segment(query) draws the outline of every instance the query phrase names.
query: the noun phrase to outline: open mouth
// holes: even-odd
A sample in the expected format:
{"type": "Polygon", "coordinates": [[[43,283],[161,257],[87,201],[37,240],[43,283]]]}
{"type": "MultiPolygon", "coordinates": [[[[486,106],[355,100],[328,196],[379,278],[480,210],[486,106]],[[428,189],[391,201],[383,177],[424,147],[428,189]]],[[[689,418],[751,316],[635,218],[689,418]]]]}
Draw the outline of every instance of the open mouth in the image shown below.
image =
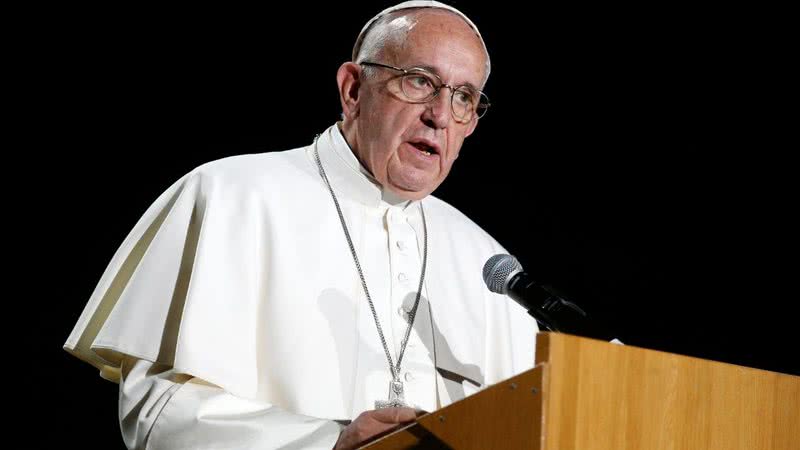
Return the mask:
{"type": "Polygon", "coordinates": [[[438,150],[435,146],[429,145],[424,142],[418,141],[416,142],[410,142],[411,145],[427,156],[438,154],[438,150]]]}

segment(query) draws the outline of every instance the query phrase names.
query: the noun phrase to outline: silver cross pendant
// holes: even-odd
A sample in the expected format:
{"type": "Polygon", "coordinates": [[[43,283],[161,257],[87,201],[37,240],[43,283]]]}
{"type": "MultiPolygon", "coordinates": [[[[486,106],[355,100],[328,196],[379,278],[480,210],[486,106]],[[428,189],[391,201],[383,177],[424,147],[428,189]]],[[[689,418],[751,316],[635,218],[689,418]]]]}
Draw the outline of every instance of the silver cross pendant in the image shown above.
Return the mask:
{"type": "Polygon", "coordinates": [[[375,408],[377,409],[395,407],[408,407],[404,400],[404,387],[402,382],[398,379],[390,381],[389,397],[387,401],[379,400],[375,401],[375,408]]]}

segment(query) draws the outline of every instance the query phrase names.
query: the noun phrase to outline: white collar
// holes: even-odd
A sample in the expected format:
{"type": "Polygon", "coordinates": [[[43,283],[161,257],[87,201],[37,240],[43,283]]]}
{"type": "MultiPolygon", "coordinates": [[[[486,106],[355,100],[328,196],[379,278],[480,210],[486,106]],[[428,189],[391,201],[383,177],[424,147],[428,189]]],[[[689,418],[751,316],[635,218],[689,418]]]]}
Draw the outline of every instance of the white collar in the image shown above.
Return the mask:
{"type": "Polygon", "coordinates": [[[317,146],[322,164],[330,181],[337,195],[351,198],[367,206],[383,209],[393,207],[402,209],[409,212],[419,208],[408,208],[418,202],[400,198],[389,189],[384,189],[380,184],[359,161],[344,137],[339,128],[338,124],[334,124],[325,131],[318,139],[317,146]]]}

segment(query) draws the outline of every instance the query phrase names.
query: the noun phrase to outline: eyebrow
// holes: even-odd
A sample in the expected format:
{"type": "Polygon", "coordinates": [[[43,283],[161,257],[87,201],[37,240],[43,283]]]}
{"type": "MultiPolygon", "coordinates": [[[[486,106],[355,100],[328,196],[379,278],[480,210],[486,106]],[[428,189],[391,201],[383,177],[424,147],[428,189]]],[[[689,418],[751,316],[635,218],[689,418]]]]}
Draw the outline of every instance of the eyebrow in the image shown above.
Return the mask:
{"type": "MultiPolygon", "coordinates": [[[[426,65],[413,65],[409,68],[414,68],[423,69],[435,74],[441,79],[442,78],[439,72],[434,67],[426,65]]],[[[461,87],[465,86],[477,92],[482,92],[476,86],[469,82],[468,82],[455,86],[457,87],[461,87]]]]}

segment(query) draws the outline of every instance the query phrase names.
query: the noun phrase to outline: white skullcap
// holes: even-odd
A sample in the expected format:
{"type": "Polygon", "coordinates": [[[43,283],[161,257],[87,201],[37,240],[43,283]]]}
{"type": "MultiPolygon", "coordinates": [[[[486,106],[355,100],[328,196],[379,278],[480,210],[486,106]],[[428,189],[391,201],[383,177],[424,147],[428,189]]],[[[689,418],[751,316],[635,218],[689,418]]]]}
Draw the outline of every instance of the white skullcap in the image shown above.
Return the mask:
{"type": "Polygon", "coordinates": [[[356,62],[360,50],[365,36],[367,32],[378,19],[398,10],[416,8],[437,8],[446,10],[455,13],[460,17],[474,30],[480,41],[486,54],[486,71],[485,78],[488,78],[491,67],[487,48],[477,27],[468,17],[454,7],[432,0],[413,0],[406,1],[388,8],[382,11],[367,22],[361,31],[354,45],[352,56],[352,61],[356,62]]]}

